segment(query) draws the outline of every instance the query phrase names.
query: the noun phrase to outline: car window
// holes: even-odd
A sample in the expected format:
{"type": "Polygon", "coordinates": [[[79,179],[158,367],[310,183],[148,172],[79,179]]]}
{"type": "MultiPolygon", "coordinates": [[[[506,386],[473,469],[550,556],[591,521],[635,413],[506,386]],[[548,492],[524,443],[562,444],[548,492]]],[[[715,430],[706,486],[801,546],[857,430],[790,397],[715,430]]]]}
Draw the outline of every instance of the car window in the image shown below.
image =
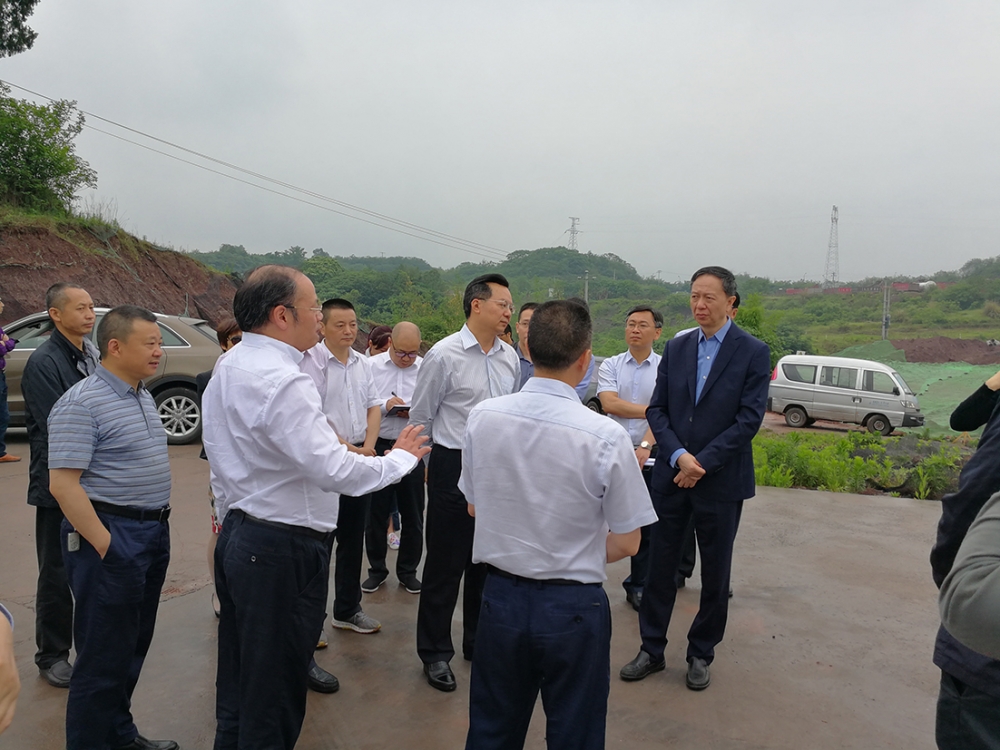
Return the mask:
{"type": "Polygon", "coordinates": [[[817,368],[815,365],[793,364],[782,364],[783,373],[788,380],[795,382],[808,383],[810,384],[814,382],[817,368]]]}
{"type": "Polygon", "coordinates": [[[50,319],[46,317],[19,327],[13,331],[8,331],[8,335],[12,338],[18,341],[18,349],[22,350],[31,350],[35,349],[47,340],[54,327],[54,325],[50,319]]]}
{"type": "Polygon", "coordinates": [[[161,323],[158,323],[161,332],[162,342],[162,346],[167,347],[186,347],[191,346],[183,339],[172,330],[161,323]]]}
{"type": "Polygon", "coordinates": [[[862,388],[866,391],[884,394],[893,394],[896,385],[892,379],[887,373],[865,370],[863,373],[863,383],[862,388]]]}
{"type": "Polygon", "coordinates": [[[825,366],[821,370],[820,385],[842,388],[854,389],[856,386],[858,369],[849,368],[825,366]]]}
{"type": "Polygon", "coordinates": [[[898,372],[894,371],[893,370],[892,374],[896,381],[902,388],[903,393],[910,395],[914,395],[914,393],[910,387],[908,386],[906,382],[898,372]]]}

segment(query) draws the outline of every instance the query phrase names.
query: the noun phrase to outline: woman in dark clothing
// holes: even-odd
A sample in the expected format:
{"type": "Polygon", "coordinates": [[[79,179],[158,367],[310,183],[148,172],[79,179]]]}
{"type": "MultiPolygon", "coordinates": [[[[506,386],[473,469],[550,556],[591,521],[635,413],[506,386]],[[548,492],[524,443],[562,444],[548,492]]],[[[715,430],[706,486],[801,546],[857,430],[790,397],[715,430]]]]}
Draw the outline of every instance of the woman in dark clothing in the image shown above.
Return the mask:
{"type": "Polygon", "coordinates": [[[953,430],[963,432],[973,431],[986,424],[994,410],[1000,396],[1000,371],[991,377],[978,389],[960,404],[953,412],[950,419],[950,426],[953,430]]]}

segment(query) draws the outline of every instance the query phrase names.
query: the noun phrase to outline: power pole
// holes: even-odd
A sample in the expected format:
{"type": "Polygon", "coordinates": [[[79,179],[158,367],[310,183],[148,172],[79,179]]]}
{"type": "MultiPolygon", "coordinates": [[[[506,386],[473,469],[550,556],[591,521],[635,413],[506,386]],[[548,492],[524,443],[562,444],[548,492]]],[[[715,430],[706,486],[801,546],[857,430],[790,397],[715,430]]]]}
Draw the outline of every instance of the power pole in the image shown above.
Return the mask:
{"type": "Polygon", "coordinates": [[[570,236],[569,243],[569,249],[576,251],[578,249],[577,242],[577,234],[581,231],[576,228],[580,220],[578,217],[569,217],[571,220],[571,226],[569,230],[567,230],[570,236]]]}
{"type": "Polygon", "coordinates": [[[838,286],[839,282],[839,257],[838,234],[838,208],[835,204],[832,209],[831,220],[831,226],[825,270],[823,280],[823,285],[828,288],[838,286]]]}
{"type": "Polygon", "coordinates": [[[886,340],[890,323],[890,308],[891,286],[888,280],[884,280],[883,285],[883,306],[882,329],[882,340],[886,340]]]}
{"type": "Polygon", "coordinates": [[[584,300],[589,306],[589,270],[585,270],[585,275],[584,279],[585,283],[584,288],[584,300]]]}

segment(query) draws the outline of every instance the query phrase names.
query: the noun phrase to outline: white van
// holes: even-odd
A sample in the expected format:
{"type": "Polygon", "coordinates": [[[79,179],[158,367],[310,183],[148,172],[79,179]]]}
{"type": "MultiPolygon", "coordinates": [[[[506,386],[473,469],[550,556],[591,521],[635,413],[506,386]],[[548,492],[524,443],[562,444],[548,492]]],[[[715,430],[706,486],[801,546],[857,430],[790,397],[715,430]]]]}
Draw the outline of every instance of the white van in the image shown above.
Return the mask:
{"type": "Polygon", "coordinates": [[[924,425],[924,416],[920,412],[918,400],[901,376],[890,367],[875,361],[837,357],[801,355],[781,357],[773,372],[769,388],[768,410],[783,414],[788,425],[795,427],[808,426],[818,419],[860,424],[872,431],[887,435],[898,427],[918,427],[924,425]]]}

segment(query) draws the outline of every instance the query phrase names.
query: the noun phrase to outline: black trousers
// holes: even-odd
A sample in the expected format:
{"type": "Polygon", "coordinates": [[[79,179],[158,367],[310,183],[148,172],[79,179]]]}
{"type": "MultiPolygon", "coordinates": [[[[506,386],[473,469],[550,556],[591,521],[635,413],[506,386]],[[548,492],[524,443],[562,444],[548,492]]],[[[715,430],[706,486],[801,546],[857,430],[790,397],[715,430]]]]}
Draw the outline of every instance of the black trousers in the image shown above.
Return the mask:
{"type": "Polygon", "coordinates": [[[688,634],[687,659],[700,658],[711,664],[714,658],[714,648],[723,639],[727,621],[733,545],[738,528],[743,501],[706,500],[690,490],[664,495],[653,489],[653,506],[660,520],[652,526],[649,573],[639,611],[639,620],[642,649],[655,659],[662,659],[667,640],[666,636],[676,597],[676,575],[682,554],[685,534],[689,520],[693,515],[701,558],[702,587],[699,608],[688,634]]]}
{"type": "Polygon", "coordinates": [[[36,594],[35,638],[37,649],[34,661],[41,671],[47,669],[60,660],[68,660],[72,641],[74,603],[64,563],[61,538],[61,525],[64,517],[60,508],[36,507],[35,531],[36,551],[39,571],[36,594]]]}
{"type": "Polygon", "coordinates": [[[417,620],[417,651],[422,662],[450,661],[455,653],[451,635],[451,625],[460,587],[464,575],[463,625],[463,656],[470,660],[473,656],[485,575],[485,565],[472,563],[472,549],[475,526],[474,518],[469,516],[467,502],[457,485],[461,472],[461,451],[435,445],[429,457],[428,474],[428,503],[426,529],[426,556],[417,620]]]}
{"type": "Polygon", "coordinates": [[[936,719],[936,739],[939,750],[997,750],[1000,746],[1000,699],[976,689],[947,673],[942,671],[936,719]]]}
{"type": "MultiPolygon", "coordinates": [[[[651,526],[641,527],[641,537],[639,549],[635,555],[630,558],[630,573],[622,583],[623,587],[627,592],[643,590],[648,575],[650,535],[651,526]]],[[[652,467],[643,467],[642,475],[649,492],[652,473],[652,467]]]]}
{"type": "Polygon", "coordinates": [[[215,553],[216,586],[221,607],[218,635],[219,652],[216,691],[217,729],[214,750],[291,750],[298,739],[305,714],[309,666],[323,624],[328,593],[332,534],[322,540],[287,530],[262,525],[234,509],[226,515],[215,553]]]}
{"type": "Polygon", "coordinates": [[[678,576],[686,579],[692,577],[696,561],[696,547],[694,517],[693,514],[687,526],[685,533],[681,561],[677,572],[678,576]]]}
{"type": "Polygon", "coordinates": [[[335,620],[346,621],[361,611],[361,576],[363,564],[365,533],[369,512],[371,494],[358,497],[341,495],[337,521],[334,582],[335,594],[333,609],[333,616],[335,620]]]}
{"type": "MultiPolygon", "coordinates": [[[[394,499],[400,514],[402,524],[399,548],[396,561],[396,575],[398,579],[415,575],[423,552],[424,512],[424,463],[420,460],[415,469],[398,482],[372,494],[369,520],[366,535],[366,545],[369,564],[369,575],[383,577],[388,576],[386,530],[394,499]]],[[[393,441],[379,438],[376,443],[376,453],[381,456],[392,447],[393,441]]]]}

